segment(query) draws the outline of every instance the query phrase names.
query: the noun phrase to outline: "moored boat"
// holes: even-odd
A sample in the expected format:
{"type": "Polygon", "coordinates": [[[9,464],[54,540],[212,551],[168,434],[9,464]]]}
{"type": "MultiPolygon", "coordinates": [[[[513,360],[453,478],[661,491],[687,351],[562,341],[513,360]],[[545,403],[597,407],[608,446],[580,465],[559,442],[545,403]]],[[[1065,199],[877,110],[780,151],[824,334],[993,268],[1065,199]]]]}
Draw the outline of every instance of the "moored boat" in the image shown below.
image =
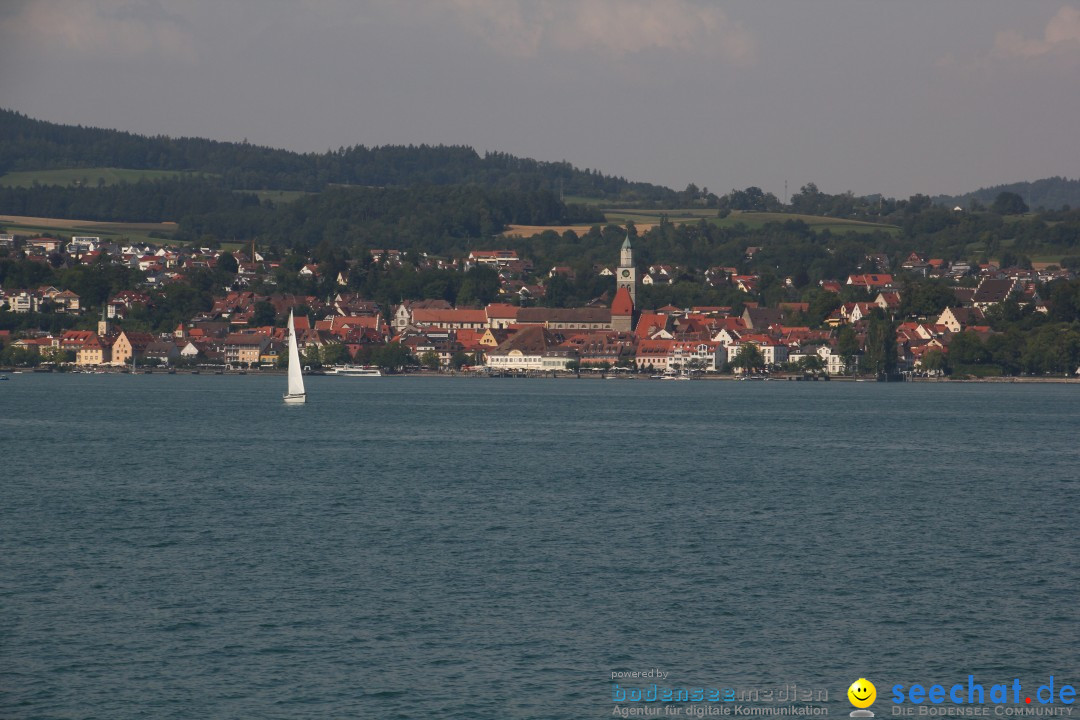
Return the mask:
{"type": "Polygon", "coordinates": [[[381,371],[377,368],[365,366],[360,366],[345,365],[341,366],[334,366],[326,370],[327,375],[355,377],[381,377],[381,371]]]}

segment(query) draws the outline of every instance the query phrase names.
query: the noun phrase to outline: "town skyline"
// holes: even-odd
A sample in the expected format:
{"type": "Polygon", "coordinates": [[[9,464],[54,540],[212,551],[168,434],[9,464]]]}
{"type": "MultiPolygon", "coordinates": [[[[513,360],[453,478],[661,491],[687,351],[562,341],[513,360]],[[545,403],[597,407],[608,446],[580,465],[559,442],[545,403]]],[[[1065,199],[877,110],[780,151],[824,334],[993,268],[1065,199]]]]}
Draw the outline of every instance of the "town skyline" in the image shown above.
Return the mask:
{"type": "MultiPolygon", "coordinates": [[[[798,301],[782,301],[767,307],[756,300],[763,276],[732,265],[706,269],[703,282],[739,299],[736,306],[642,307],[636,301],[640,287],[683,283],[686,269],[661,262],[638,268],[628,232],[614,264],[593,268],[606,290],[585,307],[546,307],[548,289],[577,279],[568,264],[538,270],[512,250],[473,250],[464,258],[412,258],[397,250],[379,249],[332,275],[327,264],[305,263],[295,272],[298,281],[334,289],[328,296],[298,295],[273,290],[289,271],[277,260],[206,248],[113,246],[85,236],[65,244],[48,236],[21,241],[21,263],[44,263],[70,252],[68,261],[93,273],[118,264],[143,273],[135,288],[118,292],[101,304],[97,330],[71,329],[61,332],[0,330],[0,356],[10,364],[92,369],[144,366],[222,367],[240,370],[283,367],[288,358],[281,319],[300,308],[296,326],[300,354],[306,366],[374,365],[393,372],[421,366],[433,370],[483,369],[489,372],[538,374],[619,369],[667,378],[700,373],[795,373],[809,378],[869,375],[878,379],[943,375],[1072,374],[1080,339],[1075,330],[1049,322],[1074,309],[1075,273],[1046,262],[1038,269],[926,257],[913,250],[895,269],[886,254],[868,254],[858,272],[840,280],[821,280],[798,301]],[[474,306],[454,306],[443,299],[408,299],[386,308],[356,292],[355,276],[385,271],[424,272],[461,272],[476,286],[474,306]],[[215,289],[212,306],[155,335],[146,327],[156,306],[169,304],[178,286],[201,282],[200,275],[228,283],[215,289]],[[1021,327],[1045,330],[1019,336],[1021,327]]],[[[45,287],[0,290],[0,312],[52,325],[59,315],[82,326],[93,322],[79,296],[68,289],[45,287]]],[[[15,238],[3,235],[0,247],[9,257],[15,238]]],[[[748,246],[745,260],[752,261],[762,248],[748,246]]]]}

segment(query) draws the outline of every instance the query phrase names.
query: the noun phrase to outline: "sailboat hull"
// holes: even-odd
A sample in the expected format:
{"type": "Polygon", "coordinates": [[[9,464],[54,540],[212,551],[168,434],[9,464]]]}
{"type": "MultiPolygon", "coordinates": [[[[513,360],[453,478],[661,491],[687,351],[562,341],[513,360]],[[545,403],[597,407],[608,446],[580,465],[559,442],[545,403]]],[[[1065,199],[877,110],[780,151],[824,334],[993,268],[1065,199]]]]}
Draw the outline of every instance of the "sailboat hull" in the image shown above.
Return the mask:
{"type": "Polygon", "coordinates": [[[286,404],[302,404],[306,402],[306,394],[292,395],[286,394],[283,395],[283,399],[286,404]]]}

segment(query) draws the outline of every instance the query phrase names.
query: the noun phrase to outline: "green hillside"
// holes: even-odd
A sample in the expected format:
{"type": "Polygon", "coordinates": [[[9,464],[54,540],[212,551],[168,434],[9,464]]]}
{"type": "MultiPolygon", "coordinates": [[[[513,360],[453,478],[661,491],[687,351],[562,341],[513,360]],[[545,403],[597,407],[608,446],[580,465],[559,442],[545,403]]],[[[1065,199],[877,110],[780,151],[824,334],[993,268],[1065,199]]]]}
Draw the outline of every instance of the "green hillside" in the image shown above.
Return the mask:
{"type": "Polygon", "coordinates": [[[52,185],[76,187],[93,187],[177,177],[198,175],[188,171],[164,170],[144,170],[109,167],[90,167],[86,168],[75,168],[8,172],[0,177],[0,186],[29,188],[35,185],[52,185]]]}
{"type": "Polygon", "coordinates": [[[1052,177],[1030,182],[1021,182],[982,188],[973,192],[955,196],[940,196],[933,199],[936,203],[951,206],[971,207],[974,201],[985,207],[990,206],[998,195],[1005,192],[1018,194],[1030,208],[1044,208],[1050,210],[1058,210],[1068,207],[1075,208],[1080,207],[1080,179],[1070,179],[1062,177],[1052,177]]]}
{"type": "MultiPolygon", "coordinates": [[[[226,142],[197,138],[152,137],[114,130],[64,125],[33,119],[14,111],[0,109],[0,173],[76,170],[75,180],[94,168],[121,168],[159,173],[158,178],[178,172],[201,173],[217,177],[229,189],[319,191],[330,185],[380,187],[426,185],[444,186],[469,184],[523,193],[543,191],[620,201],[673,203],[676,193],[668,188],[579,169],[564,161],[540,161],[498,152],[479,153],[471,147],[418,145],[365,147],[358,145],[318,154],[294,152],[240,142],[226,142]]],[[[67,176],[59,175],[56,182],[68,186],[67,176]]],[[[85,178],[94,185],[97,178],[85,178]]]]}

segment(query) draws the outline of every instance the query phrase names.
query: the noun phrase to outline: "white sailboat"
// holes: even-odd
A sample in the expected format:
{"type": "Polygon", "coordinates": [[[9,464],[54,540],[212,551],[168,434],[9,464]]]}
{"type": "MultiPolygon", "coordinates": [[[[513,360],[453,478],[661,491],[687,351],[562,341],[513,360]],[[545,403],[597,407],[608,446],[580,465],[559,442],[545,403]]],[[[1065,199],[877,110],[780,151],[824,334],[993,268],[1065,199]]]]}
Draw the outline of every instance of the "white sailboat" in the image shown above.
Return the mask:
{"type": "Polygon", "coordinates": [[[283,395],[284,403],[295,404],[306,403],[306,394],[302,375],[301,362],[298,351],[293,313],[290,309],[288,328],[288,350],[289,354],[288,375],[288,392],[283,395]]]}

